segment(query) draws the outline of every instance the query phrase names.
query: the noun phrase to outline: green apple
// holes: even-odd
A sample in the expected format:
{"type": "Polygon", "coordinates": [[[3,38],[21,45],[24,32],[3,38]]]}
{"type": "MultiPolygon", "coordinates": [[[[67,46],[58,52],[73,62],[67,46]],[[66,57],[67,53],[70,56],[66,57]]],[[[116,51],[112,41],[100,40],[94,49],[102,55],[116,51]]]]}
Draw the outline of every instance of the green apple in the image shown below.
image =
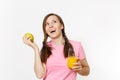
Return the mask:
{"type": "Polygon", "coordinates": [[[34,38],[33,34],[29,33],[26,33],[24,36],[30,39],[31,42],[34,42],[34,38]]]}

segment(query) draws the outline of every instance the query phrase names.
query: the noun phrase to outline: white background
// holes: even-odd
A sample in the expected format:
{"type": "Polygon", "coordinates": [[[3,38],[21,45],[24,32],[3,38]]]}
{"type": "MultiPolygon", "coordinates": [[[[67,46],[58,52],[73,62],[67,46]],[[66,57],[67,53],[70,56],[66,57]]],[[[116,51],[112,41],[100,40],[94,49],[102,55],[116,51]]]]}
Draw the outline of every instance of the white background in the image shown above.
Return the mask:
{"type": "Polygon", "coordinates": [[[41,45],[43,40],[42,25],[42,21],[45,15],[52,12],[60,15],[62,18],[65,24],[66,33],[69,38],[73,40],[80,41],[81,41],[82,44],[86,53],[86,56],[91,69],[90,75],[86,77],[80,76],[77,77],[77,80],[120,80],[120,61],[120,28],[120,4],[119,0],[0,0],[0,80],[37,80],[36,76],[35,76],[33,68],[34,60],[34,51],[29,47],[22,42],[22,37],[26,32],[30,32],[34,34],[35,40],[35,41],[39,46],[41,45]]]}

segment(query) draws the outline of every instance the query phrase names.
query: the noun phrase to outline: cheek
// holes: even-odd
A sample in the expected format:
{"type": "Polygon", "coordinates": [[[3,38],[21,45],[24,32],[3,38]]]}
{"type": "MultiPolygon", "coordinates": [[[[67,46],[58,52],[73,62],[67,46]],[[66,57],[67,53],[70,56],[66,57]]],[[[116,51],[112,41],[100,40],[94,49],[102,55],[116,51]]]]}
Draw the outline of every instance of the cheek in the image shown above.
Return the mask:
{"type": "Polygon", "coordinates": [[[48,32],[48,28],[46,26],[45,31],[47,34],[48,32]]]}
{"type": "Polygon", "coordinates": [[[59,33],[63,32],[62,31],[61,27],[60,29],[59,27],[57,31],[59,32],[57,33],[59,33]]]}
{"type": "Polygon", "coordinates": [[[63,28],[61,25],[59,28],[60,32],[63,28]]]}

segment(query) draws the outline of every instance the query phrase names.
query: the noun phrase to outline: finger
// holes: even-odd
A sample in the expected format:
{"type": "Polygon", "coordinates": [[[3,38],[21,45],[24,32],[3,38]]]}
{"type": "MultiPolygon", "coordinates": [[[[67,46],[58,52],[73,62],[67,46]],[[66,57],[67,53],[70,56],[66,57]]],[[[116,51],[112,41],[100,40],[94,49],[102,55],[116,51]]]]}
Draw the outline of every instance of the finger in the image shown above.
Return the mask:
{"type": "Polygon", "coordinates": [[[71,68],[76,71],[81,70],[82,70],[82,66],[75,66],[71,68]]]}
{"type": "Polygon", "coordinates": [[[28,37],[24,36],[24,40],[26,41],[29,41],[30,39],[30,37],[28,37]]]}
{"type": "Polygon", "coordinates": [[[29,38],[31,37],[26,37],[27,40],[31,39],[29,38]]]}
{"type": "Polygon", "coordinates": [[[77,56],[77,62],[80,62],[80,60],[77,56]]]}
{"type": "Polygon", "coordinates": [[[72,70],[78,72],[82,70],[83,69],[74,69],[72,70]]]}
{"type": "Polygon", "coordinates": [[[80,66],[80,64],[78,63],[73,63],[74,66],[80,66]]]}
{"type": "Polygon", "coordinates": [[[23,42],[28,45],[30,45],[31,42],[30,39],[24,36],[23,38],[23,42]]]}
{"type": "Polygon", "coordinates": [[[27,37],[25,36],[23,36],[23,40],[26,41],[27,39],[27,37]]]}
{"type": "Polygon", "coordinates": [[[31,37],[24,36],[22,37],[27,40],[31,37]]]}
{"type": "Polygon", "coordinates": [[[81,68],[83,67],[81,66],[73,66],[72,68],[74,69],[81,68]]]}
{"type": "Polygon", "coordinates": [[[26,42],[26,38],[23,36],[23,42],[25,43],[26,42]]]}
{"type": "Polygon", "coordinates": [[[83,69],[81,68],[77,69],[71,69],[74,71],[81,71],[83,69]]]}
{"type": "Polygon", "coordinates": [[[81,63],[79,62],[77,62],[72,64],[75,66],[81,66],[81,63]]]}
{"type": "Polygon", "coordinates": [[[27,40],[27,43],[31,43],[31,42],[30,38],[27,38],[26,42],[27,40]]]}

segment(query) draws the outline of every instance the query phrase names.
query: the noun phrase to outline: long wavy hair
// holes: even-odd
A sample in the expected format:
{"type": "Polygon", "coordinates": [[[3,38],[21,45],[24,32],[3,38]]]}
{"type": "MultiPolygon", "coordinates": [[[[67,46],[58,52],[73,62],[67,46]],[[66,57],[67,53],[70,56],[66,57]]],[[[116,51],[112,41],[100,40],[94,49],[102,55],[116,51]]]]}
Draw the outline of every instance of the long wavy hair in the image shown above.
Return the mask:
{"type": "Polygon", "coordinates": [[[69,56],[74,56],[75,55],[74,52],[73,48],[68,39],[65,33],[65,28],[64,23],[62,19],[59,15],[52,13],[49,14],[44,17],[42,27],[43,25],[43,31],[44,35],[43,46],[40,52],[41,53],[40,56],[42,63],[46,63],[48,57],[52,54],[51,49],[51,47],[47,45],[47,40],[49,36],[48,35],[45,30],[46,25],[46,21],[48,18],[48,17],[53,15],[57,17],[60,22],[63,26],[62,33],[62,35],[65,41],[64,45],[64,49],[63,54],[64,52],[64,57],[67,58],[69,56]]]}

